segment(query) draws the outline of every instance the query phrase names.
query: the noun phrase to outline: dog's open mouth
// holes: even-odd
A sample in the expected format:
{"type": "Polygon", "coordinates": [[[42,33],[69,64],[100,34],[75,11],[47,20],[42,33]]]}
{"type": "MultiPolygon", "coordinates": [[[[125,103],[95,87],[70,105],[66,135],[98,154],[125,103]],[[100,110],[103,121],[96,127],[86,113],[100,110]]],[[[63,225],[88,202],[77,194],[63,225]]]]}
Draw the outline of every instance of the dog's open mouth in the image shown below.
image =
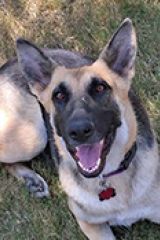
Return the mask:
{"type": "Polygon", "coordinates": [[[107,138],[104,138],[98,142],[91,144],[82,144],[78,146],[73,150],[75,151],[70,151],[70,152],[72,156],[76,161],[79,171],[86,177],[90,178],[91,177],[95,177],[99,175],[102,171],[104,167],[106,160],[106,155],[109,153],[115,134],[111,133],[107,138]]]}
{"type": "Polygon", "coordinates": [[[105,140],[101,140],[100,142],[92,144],[85,145],[85,144],[78,147],[76,147],[76,152],[75,154],[77,158],[77,164],[83,174],[89,176],[87,175],[92,175],[96,173],[99,169],[101,164],[101,157],[103,146],[103,141],[105,140]]]}

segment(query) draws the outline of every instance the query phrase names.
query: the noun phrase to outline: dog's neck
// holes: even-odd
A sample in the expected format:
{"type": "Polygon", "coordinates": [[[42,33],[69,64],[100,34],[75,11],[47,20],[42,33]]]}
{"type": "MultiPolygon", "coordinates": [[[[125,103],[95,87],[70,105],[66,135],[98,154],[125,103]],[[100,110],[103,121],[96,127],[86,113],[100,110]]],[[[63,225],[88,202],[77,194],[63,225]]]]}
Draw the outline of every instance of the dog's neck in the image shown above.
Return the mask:
{"type": "Polygon", "coordinates": [[[105,174],[104,172],[103,177],[105,179],[106,179],[114,175],[119,174],[126,170],[127,170],[135,155],[136,154],[137,146],[136,141],[132,146],[130,150],[125,154],[124,158],[120,163],[117,169],[114,170],[105,174]]]}

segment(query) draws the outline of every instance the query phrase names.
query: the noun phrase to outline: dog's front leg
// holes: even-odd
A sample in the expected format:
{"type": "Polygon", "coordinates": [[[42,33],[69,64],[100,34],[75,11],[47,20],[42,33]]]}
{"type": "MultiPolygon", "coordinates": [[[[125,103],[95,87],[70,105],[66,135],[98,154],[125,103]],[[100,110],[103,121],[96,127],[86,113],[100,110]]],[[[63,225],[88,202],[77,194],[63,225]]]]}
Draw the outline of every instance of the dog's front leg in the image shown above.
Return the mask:
{"type": "Polygon", "coordinates": [[[49,196],[48,186],[44,179],[38,174],[32,170],[23,165],[18,163],[13,163],[15,164],[5,164],[5,167],[9,173],[18,179],[23,181],[24,182],[26,186],[30,193],[31,192],[35,197],[42,198],[40,197],[45,197],[49,196]]]}
{"type": "Polygon", "coordinates": [[[83,232],[88,238],[90,240],[115,240],[115,238],[110,227],[106,223],[102,224],[91,224],[83,221],[77,220],[77,223],[78,221],[80,227],[83,232]]]}

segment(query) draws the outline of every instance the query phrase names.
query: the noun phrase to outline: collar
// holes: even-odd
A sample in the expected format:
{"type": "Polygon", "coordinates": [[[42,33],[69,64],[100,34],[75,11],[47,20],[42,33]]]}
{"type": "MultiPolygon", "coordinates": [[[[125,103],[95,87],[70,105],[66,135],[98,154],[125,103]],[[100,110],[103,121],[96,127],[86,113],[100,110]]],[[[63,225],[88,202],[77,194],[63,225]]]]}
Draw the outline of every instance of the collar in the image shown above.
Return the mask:
{"type": "MultiPolygon", "coordinates": [[[[136,154],[137,146],[136,141],[132,146],[130,150],[126,153],[124,158],[119,165],[118,169],[115,170],[107,174],[104,174],[103,177],[105,179],[117,174],[121,173],[126,170],[127,170],[135,155],[136,154]]],[[[104,189],[104,190],[100,192],[98,196],[99,196],[99,200],[101,201],[108,200],[111,198],[115,197],[116,195],[116,190],[112,187],[111,186],[104,189]]]]}
{"type": "Polygon", "coordinates": [[[128,169],[128,168],[134,157],[136,153],[137,147],[137,143],[135,142],[132,146],[130,150],[125,154],[124,158],[119,165],[119,167],[115,170],[106,174],[103,174],[103,178],[108,178],[114,175],[115,175],[119,174],[128,169]]]}

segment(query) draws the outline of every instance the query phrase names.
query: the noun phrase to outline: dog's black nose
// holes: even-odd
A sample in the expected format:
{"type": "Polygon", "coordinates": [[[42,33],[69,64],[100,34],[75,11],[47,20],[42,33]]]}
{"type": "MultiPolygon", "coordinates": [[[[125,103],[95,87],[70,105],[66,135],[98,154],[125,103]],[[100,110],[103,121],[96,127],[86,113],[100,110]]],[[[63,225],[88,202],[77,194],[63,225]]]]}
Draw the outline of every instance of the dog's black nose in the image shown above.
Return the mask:
{"type": "Polygon", "coordinates": [[[69,127],[68,130],[69,137],[76,141],[80,142],[84,142],[85,141],[91,136],[92,136],[92,135],[94,131],[94,127],[93,123],[88,120],[77,120],[73,122],[71,122],[69,127]]]}

